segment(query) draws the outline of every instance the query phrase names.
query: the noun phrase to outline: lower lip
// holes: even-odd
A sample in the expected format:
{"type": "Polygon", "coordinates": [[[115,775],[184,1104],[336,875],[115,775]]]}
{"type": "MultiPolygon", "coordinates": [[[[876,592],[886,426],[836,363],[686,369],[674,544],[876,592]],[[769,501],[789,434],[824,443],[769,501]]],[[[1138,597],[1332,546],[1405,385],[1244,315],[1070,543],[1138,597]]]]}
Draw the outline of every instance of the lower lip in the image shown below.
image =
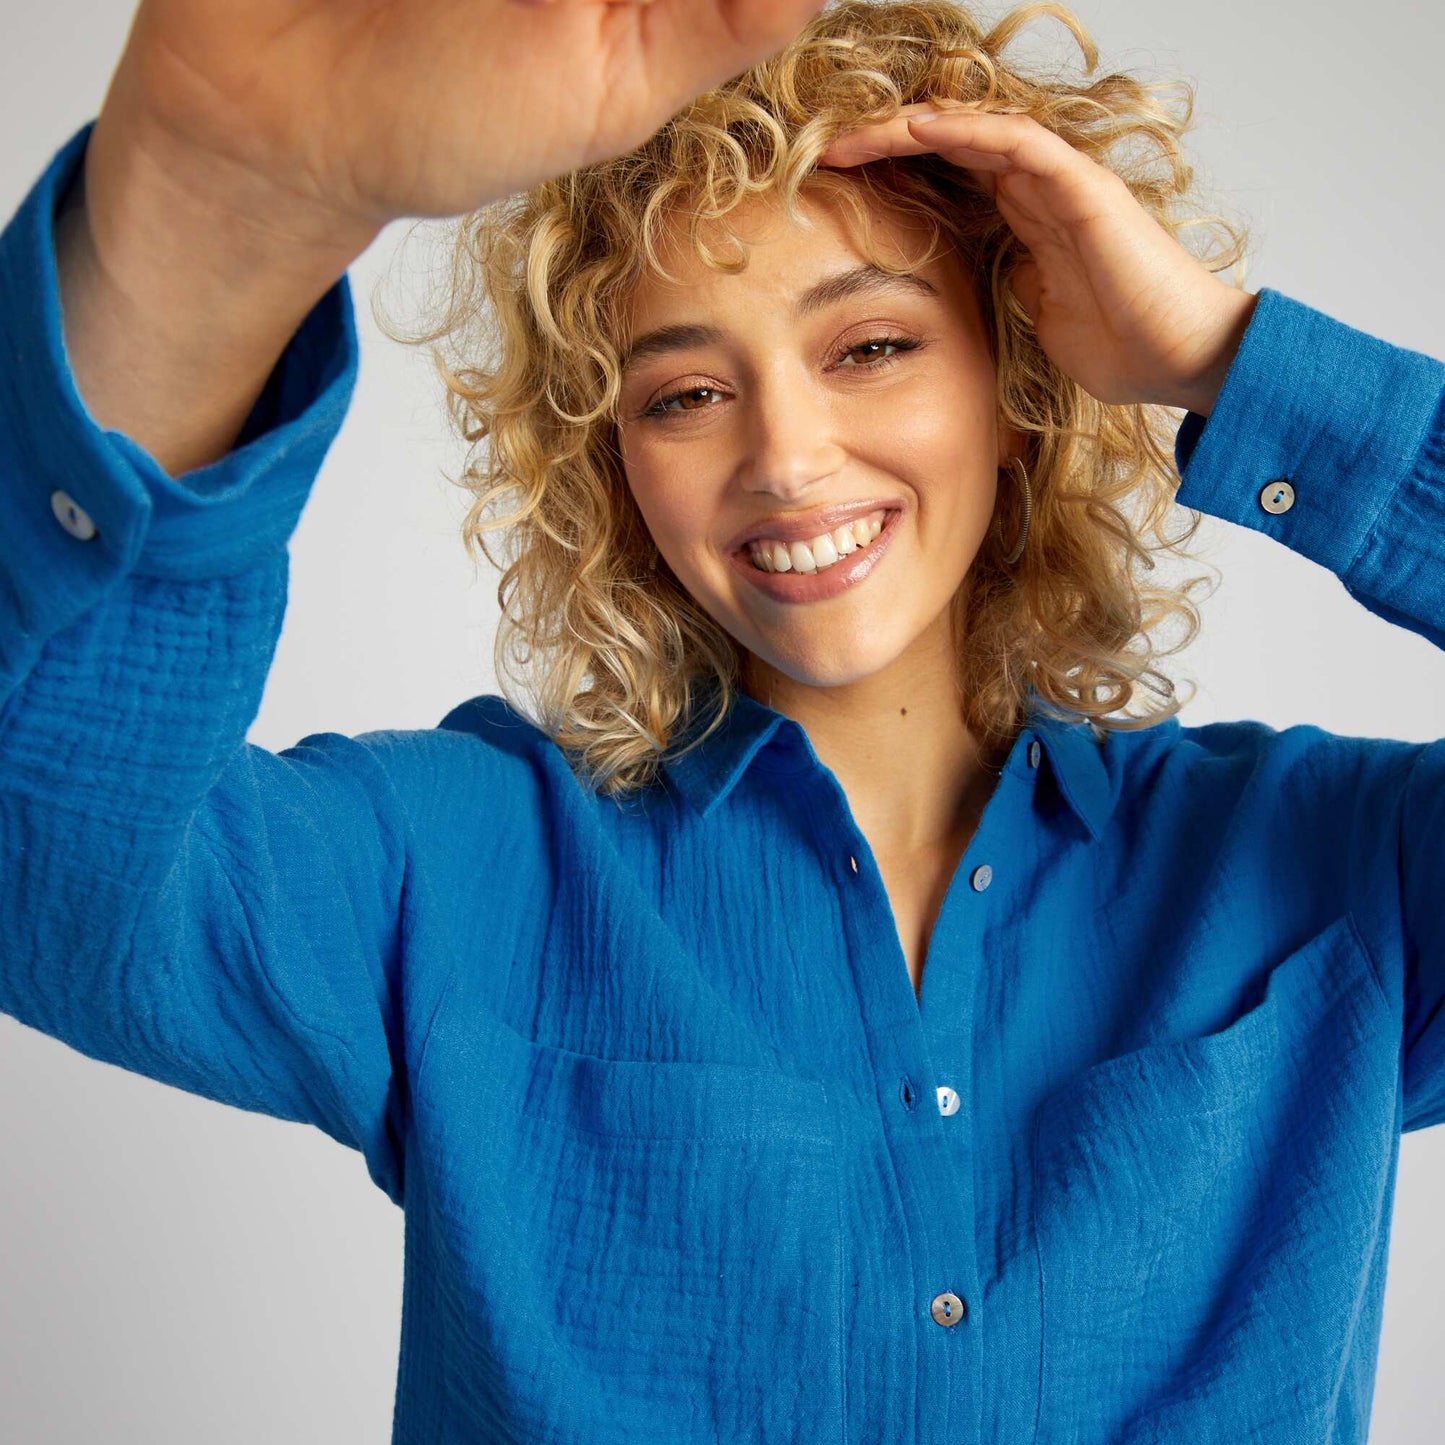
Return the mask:
{"type": "Polygon", "coordinates": [[[776,601],[787,603],[813,602],[833,597],[861,584],[874,570],[890,543],[901,510],[890,510],[878,535],[868,544],[822,571],[807,574],[796,572],[766,572],[752,565],[747,547],[731,555],[730,561],[753,585],[776,601]]]}

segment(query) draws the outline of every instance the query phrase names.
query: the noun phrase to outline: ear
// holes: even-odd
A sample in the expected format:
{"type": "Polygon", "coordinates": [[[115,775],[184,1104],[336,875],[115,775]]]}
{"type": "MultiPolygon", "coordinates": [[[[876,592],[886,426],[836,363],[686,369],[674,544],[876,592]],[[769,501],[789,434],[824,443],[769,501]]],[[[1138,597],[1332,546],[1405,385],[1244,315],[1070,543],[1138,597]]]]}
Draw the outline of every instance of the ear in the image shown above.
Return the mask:
{"type": "Polygon", "coordinates": [[[1025,455],[1027,447],[1027,435],[1020,430],[1000,424],[998,428],[998,465],[1001,471],[1008,463],[1010,458],[1017,457],[1021,458],[1025,455]]]}

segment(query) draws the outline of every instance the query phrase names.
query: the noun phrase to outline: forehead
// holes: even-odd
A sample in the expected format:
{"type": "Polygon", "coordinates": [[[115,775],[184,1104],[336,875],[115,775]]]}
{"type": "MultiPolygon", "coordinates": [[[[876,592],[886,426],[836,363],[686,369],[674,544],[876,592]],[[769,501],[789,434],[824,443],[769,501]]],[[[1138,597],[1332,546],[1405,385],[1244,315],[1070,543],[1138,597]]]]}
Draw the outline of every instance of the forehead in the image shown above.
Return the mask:
{"type": "Polygon", "coordinates": [[[699,237],[713,254],[731,264],[741,260],[741,269],[723,272],[705,263],[689,239],[690,217],[674,211],[661,226],[656,251],[673,280],[659,276],[648,267],[630,292],[631,332],[703,302],[787,306],[822,278],[870,263],[904,268],[929,280],[939,297],[969,290],[956,254],[945,244],[935,244],[933,234],[921,222],[862,198],[869,219],[866,233],[848,207],[826,192],[803,190],[797,204],[812,225],[809,229],[792,220],[774,195],[751,196],[721,219],[702,222],[699,237]]]}

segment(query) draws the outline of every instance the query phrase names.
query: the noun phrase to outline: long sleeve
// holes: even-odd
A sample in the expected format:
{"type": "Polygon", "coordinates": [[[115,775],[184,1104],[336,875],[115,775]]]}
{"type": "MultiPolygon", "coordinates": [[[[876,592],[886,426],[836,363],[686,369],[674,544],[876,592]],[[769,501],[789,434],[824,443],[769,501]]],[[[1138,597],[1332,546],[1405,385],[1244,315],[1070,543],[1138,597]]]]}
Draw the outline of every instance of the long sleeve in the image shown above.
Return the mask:
{"type": "MultiPolygon", "coordinates": [[[[1187,413],[1175,439],[1181,479],[1176,501],[1266,534],[1332,571],[1352,597],[1374,614],[1445,649],[1445,363],[1362,332],[1269,288],[1264,288],[1210,418],[1187,413]]],[[[1399,1002],[1402,1020],[1403,1128],[1408,1131],[1445,1120],[1445,743],[1335,737],[1318,729],[1296,729],[1299,758],[1279,805],[1296,811],[1301,856],[1322,858],[1319,873],[1355,917],[1385,989],[1399,1002]]],[[[1341,677],[1348,679],[1349,658],[1340,657],[1341,677]]],[[[1292,871],[1292,859],[1280,859],[1282,876],[1292,871]]]]}
{"type": "Polygon", "coordinates": [[[398,1085],[400,926],[407,853],[406,815],[369,740],[319,732],[278,754],[247,744],[286,609],[287,542],[351,400],[359,357],[348,279],[342,275],[290,339],[231,454],[175,480],[123,432],[100,430],[81,402],[65,353],[53,243],[54,208],[83,158],[91,121],[59,150],[0,236],[0,719],[0,1010],[88,1055],[224,1103],[314,1125],[363,1154],[372,1179],[399,1204],[406,1101],[398,1085]]]}

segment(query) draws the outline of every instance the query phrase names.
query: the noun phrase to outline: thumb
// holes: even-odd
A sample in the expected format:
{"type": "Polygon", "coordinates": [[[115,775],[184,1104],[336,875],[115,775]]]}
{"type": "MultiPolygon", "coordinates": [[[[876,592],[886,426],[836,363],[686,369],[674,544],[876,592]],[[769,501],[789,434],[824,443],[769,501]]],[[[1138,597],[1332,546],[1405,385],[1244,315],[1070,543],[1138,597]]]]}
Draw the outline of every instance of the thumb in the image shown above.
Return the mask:
{"type": "MultiPolygon", "coordinates": [[[[771,56],[793,39],[808,21],[825,8],[827,0],[714,0],[721,19],[736,39],[741,51],[752,57],[747,63],[771,56]]],[[[682,8],[692,11],[697,9],[697,0],[690,0],[682,8]]]]}
{"type": "Polygon", "coordinates": [[[652,0],[641,7],[658,55],[683,76],[689,97],[697,92],[696,80],[704,74],[712,84],[732,77],[779,52],[799,34],[806,23],[824,8],[827,0],[652,0]]]}

